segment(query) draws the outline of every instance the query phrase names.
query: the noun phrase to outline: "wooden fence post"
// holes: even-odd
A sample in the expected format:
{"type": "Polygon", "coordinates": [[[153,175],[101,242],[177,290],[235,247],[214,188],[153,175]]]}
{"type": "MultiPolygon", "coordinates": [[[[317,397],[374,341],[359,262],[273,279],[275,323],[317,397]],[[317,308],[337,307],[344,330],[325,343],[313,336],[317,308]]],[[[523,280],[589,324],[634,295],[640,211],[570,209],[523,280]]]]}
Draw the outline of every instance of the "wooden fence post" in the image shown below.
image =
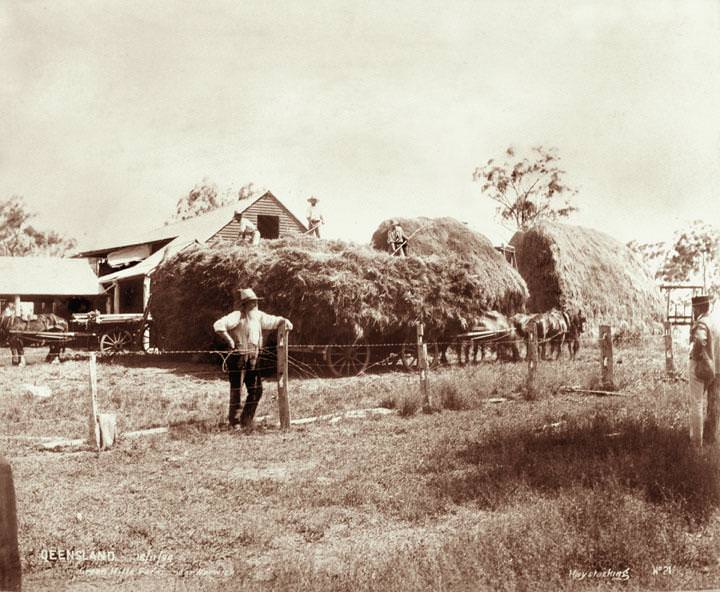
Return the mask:
{"type": "Polygon", "coordinates": [[[674,361],[672,334],[672,324],[667,320],[664,324],[664,338],[665,350],[666,372],[668,376],[675,376],[676,372],[674,361]]]}
{"type": "Polygon", "coordinates": [[[290,428],[290,420],[288,394],[288,330],[286,325],[283,321],[277,329],[277,368],[278,390],[278,398],[279,416],[281,429],[286,430],[290,428]]]}
{"type": "Polygon", "coordinates": [[[417,343],[418,353],[417,357],[421,392],[423,404],[423,410],[427,413],[430,409],[430,405],[428,387],[428,373],[427,350],[427,345],[423,342],[424,332],[424,324],[420,321],[417,325],[417,343]]]}
{"type": "Polygon", "coordinates": [[[609,390],[615,390],[613,367],[613,352],[612,333],[611,326],[607,325],[600,325],[599,330],[599,336],[601,356],[601,379],[603,388],[609,390]]]}
{"type": "Polygon", "coordinates": [[[537,326],[535,321],[531,320],[528,324],[527,331],[528,337],[527,346],[528,373],[526,386],[527,392],[527,398],[535,398],[535,378],[537,369],[538,355],[538,345],[537,326]]]}
{"type": "Polygon", "coordinates": [[[21,565],[19,552],[16,507],[16,500],[11,467],[5,458],[0,457],[0,590],[16,592],[21,590],[21,565]]]}
{"type": "Polygon", "coordinates": [[[89,370],[90,405],[89,420],[88,443],[95,446],[99,452],[101,442],[99,425],[98,421],[97,398],[97,376],[96,353],[91,351],[90,355],[89,370]]]}

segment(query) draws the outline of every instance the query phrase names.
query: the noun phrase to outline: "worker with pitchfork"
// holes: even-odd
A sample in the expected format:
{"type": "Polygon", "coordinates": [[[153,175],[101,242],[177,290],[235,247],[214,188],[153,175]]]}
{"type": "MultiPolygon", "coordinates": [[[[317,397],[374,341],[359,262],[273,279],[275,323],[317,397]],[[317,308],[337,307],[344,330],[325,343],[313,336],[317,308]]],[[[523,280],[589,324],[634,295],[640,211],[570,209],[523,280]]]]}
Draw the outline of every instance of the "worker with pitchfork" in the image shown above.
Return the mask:
{"type": "Polygon", "coordinates": [[[693,321],[690,336],[691,346],[688,373],[690,396],[690,441],[699,448],[704,444],[714,444],[717,436],[720,390],[720,317],[717,311],[713,311],[713,297],[708,295],[692,297],[693,321]]]}
{"type": "Polygon", "coordinates": [[[399,222],[394,219],[390,221],[390,227],[387,236],[387,241],[390,254],[395,256],[408,257],[408,238],[405,234],[399,222]]]}
{"type": "Polygon", "coordinates": [[[261,369],[257,367],[259,353],[262,348],[262,331],[276,330],[283,322],[289,331],[294,327],[289,320],[283,317],[268,314],[258,309],[259,299],[251,288],[241,289],[235,296],[234,310],[216,321],[213,326],[214,332],[227,343],[231,351],[226,361],[230,386],[229,416],[228,421],[231,429],[236,429],[238,423],[237,412],[240,408],[242,385],[246,384],[247,396],[239,421],[240,427],[251,429],[256,410],[262,395],[261,369]]]}
{"type": "Polygon", "coordinates": [[[308,206],[306,216],[308,223],[308,234],[313,235],[320,239],[320,227],[324,222],[324,218],[317,204],[319,200],[314,195],[307,199],[310,205],[308,206]]]}

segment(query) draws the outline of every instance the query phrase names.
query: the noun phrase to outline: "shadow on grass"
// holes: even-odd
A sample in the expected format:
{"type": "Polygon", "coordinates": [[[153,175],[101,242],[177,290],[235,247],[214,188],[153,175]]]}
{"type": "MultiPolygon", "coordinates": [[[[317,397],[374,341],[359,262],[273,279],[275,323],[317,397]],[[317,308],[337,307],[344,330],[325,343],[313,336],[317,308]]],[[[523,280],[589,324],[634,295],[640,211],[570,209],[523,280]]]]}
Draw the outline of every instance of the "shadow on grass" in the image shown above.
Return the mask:
{"type": "Polygon", "coordinates": [[[697,524],[705,521],[720,504],[720,473],[717,447],[705,448],[701,453],[691,447],[686,433],[658,425],[653,417],[640,417],[614,421],[601,415],[585,421],[577,419],[535,431],[495,432],[482,442],[469,442],[458,450],[438,450],[435,462],[430,466],[431,485],[439,496],[449,498],[458,503],[472,501],[487,509],[497,509],[507,506],[516,490],[535,491],[541,494],[556,494],[578,488],[597,489],[611,483],[616,487],[639,493],[649,503],[669,503],[680,509],[688,522],[697,524]]]}

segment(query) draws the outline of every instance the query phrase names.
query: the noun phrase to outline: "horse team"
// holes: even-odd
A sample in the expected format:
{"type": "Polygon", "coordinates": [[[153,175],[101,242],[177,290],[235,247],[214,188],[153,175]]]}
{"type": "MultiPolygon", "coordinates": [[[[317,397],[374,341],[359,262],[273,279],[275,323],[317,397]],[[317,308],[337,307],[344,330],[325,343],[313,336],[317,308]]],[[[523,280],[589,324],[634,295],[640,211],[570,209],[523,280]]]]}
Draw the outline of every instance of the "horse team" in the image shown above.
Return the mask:
{"type": "Polygon", "coordinates": [[[547,312],[532,314],[519,313],[508,317],[497,311],[487,311],[475,320],[472,330],[479,333],[492,332],[496,336],[471,341],[461,340],[457,345],[458,357],[462,363],[469,363],[471,359],[470,351],[472,347],[472,361],[476,364],[479,353],[482,360],[488,350],[495,350],[498,360],[511,361],[518,361],[522,358],[519,345],[528,341],[531,322],[535,322],[539,349],[541,359],[559,359],[562,353],[563,344],[567,344],[570,359],[574,360],[580,347],[580,337],[585,330],[587,319],[582,310],[569,311],[554,308],[547,312]]]}

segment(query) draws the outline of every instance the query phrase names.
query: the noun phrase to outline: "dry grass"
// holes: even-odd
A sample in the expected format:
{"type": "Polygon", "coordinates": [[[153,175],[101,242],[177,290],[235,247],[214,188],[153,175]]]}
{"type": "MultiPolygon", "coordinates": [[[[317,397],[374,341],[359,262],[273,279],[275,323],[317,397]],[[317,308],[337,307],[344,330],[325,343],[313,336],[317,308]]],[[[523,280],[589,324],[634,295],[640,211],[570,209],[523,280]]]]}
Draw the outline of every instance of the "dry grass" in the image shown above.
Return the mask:
{"type": "Polygon", "coordinates": [[[627,332],[646,332],[655,330],[662,314],[662,301],[659,289],[637,256],[623,244],[603,233],[593,229],[548,222],[544,222],[523,233],[517,232],[510,243],[515,246],[519,270],[530,290],[529,311],[545,311],[553,307],[583,310],[592,324],[613,324],[627,332]]]}
{"type": "MultiPolygon", "coordinates": [[[[545,590],[598,589],[619,584],[598,578],[580,583],[570,573],[628,569],[630,589],[700,588],[720,585],[720,527],[717,450],[698,455],[687,447],[684,385],[663,380],[661,350],[618,349],[617,382],[629,397],[600,398],[559,393],[562,384],[591,385],[598,373],[597,351],[585,349],[577,364],[550,362],[539,365],[537,402],[522,400],[525,365],[490,363],[430,372],[431,403],[438,413],[319,421],[282,433],[272,429],[247,435],[224,433],[212,426],[223,419],[227,393],[222,375],[191,376],[192,364],[154,368],[108,365],[100,367],[101,407],[113,406],[128,427],[197,418],[166,436],[125,441],[102,455],[39,452],[24,441],[7,441],[6,451],[15,472],[26,590],[56,590],[68,584],[92,586],[102,581],[119,590],[189,589],[218,590],[545,590]],[[116,567],[136,570],[124,578],[117,574],[103,580],[91,569],[107,567],[104,562],[46,562],[40,552],[50,547],[116,551],[116,567]],[[653,576],[652,565],[672,565],[671,572],[653,576]],[[143,561],[139,554],[154,553],[155,561],[143,561]]],[[[85,365],[81,362],[62,367],[0,368],[5,390],[0,413],[14,416],[24,430],[71,436],[64,428],[84,426],[85,365]],[[31,377],[53,382],[56,401],[34,402],[13,389],[31,377]]],[[[406,397],[418,399],[417,376],[391,373],[354,379],[291,381],[291,407],[294,417],[384,404],[400,410],[406,397]]],[[[263,411],[277,416],[269,382],[263,411]]]]}

